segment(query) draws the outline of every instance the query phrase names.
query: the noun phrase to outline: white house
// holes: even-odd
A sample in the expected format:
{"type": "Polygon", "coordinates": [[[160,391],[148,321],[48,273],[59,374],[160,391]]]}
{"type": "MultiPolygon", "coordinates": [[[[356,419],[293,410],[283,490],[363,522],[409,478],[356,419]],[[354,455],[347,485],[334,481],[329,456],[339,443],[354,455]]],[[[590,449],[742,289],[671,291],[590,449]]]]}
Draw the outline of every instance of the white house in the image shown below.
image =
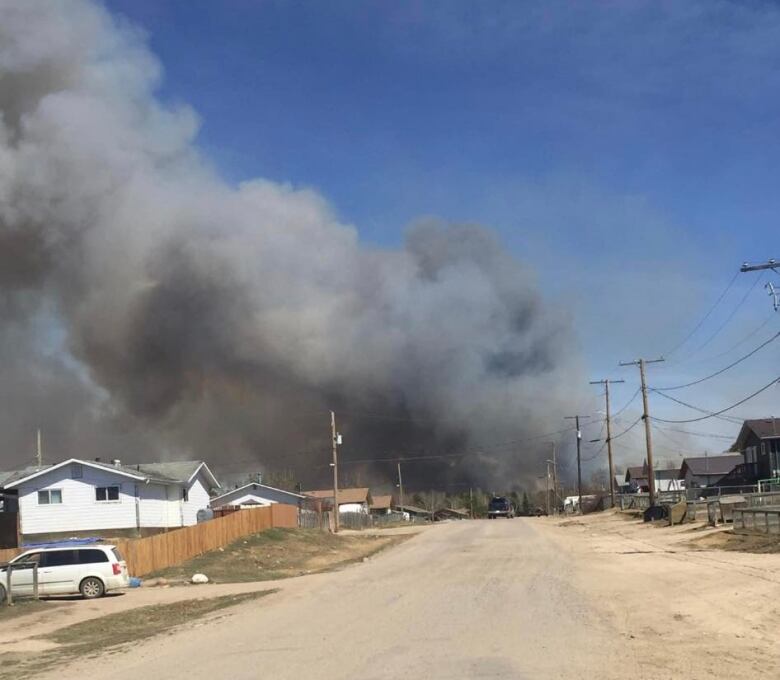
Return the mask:
{"type": "Polygon", "coordinates": [[[266,506],[278,503],[292,505],[299,507],[306,496],[273,487],[257,482],[252,482],[226,492],[210,499],[210,507],[214,509],[226,506],[266,506]]]}
{"type": "Polygon", "coordinates": [[[117,460],[110,463],[72,458],[54,465],[28,468],[0,474],[0,490],[9,493],[17,493],[21,532],[25,538],[32,536],[71,535],[80,533],[103,532],[131,533],[146,530],[156,531],[196,524],[198,511],[208,507],[211,488],[219,488],[219,483],[203,461],[195,461],[126,465],[117,460]]]}

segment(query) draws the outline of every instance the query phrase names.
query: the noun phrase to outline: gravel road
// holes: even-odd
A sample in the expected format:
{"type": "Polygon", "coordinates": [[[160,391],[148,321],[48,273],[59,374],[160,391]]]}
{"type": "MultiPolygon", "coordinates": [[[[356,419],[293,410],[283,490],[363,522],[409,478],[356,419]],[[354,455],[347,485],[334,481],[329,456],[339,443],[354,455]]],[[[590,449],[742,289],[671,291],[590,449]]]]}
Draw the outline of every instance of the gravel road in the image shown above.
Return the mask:
{"type": "Polygon", "coordinates": [[[224,615],[141,644],[126,652],[83,661],[52,674],[51,678],[110,677],[117,680],[157,677],[213,680],[217,678],[286,680],[303,678],[381,680],[413,677],[434,680],[473,678],[511,679],[574,678],[625,679],[778,677],[777,609],[763,593],[779,592],[778,556],[744,556],[671,547],[663,531],[604,515],[600,519],[562,523],[544,519],[458,522],[432,527],[394,549],[342,571],[289,580],[277,594],[233,609],[224,615]],[[746,577],[761,573],[764,577],[750,586],[746,577]]]}

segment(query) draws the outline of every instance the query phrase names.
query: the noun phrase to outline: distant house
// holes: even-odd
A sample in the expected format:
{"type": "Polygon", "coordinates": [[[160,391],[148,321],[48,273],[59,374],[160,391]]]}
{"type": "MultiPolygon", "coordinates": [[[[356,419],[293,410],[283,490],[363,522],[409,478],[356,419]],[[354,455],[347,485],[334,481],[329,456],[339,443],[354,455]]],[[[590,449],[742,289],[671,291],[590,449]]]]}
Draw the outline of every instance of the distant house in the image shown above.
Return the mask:
{"type": "Polygon", "coordinates": [[[198,511],[208,507],[210,491],[220,485],[204,461],[194,461],[125,465],[118,460],[107,462],[71,458],[57,464],[0,473],[0,493],[15,494],[20,520],[20,530],[24,538],[102,533],[114,536],[125,534],[147,533],[196,524],[198,511]]]}
{"type": "Polygon", "coordinates": [[[731,475],[743,462],[742,456],[733,454],[725,454],[712,456],[690,457],[684,458],[678,476],[684,481],[686,489],[708,487],[713,486],[732,485],[722,483],[724,479],[731,475]]]}
{"type": "Polygon", "coordinates": [[[628,467],[625,474],[625,485],[627,485],[632,493],[643,492],[647,492],[649,489],[647,472],[645,466],[635,466],[633,467],[628,467]]]}
{"type": "Polygon", "coordinates": [[[676,491],[682,490],[686,487],[684,480],[680,478],[680,468],[671,468],[669,469],[654,469],[655,484],[655,488],[657,492],[676,491]]]}
{"type": "Polygon", "coordinates": [[[389,495],[382,495],[372,496],[372,502],[370,508],[370,514],[391,514],[393,505],[393,496],[388,494],[389,495]]]}
{"type": "MultiPolygon", "coordinates": [[[[678,468],[664,469],[659,469],[654,469],[655,491],[659,492],[674,491],[684,489],[684,484],[680,477],[678,468]]],[[[629,467],[626,472],[624,486],[628,487],[631,493],[644,493],[649,492],[649,473],[646,461],[642,466],[629,467]]]]}
{"type": "Polygon", "coordinates": [[[442,508],[434,511],[434,521],[441,521],[451,519],[461,520],[464,519],[469,519],[470,515],[469,511],[466,509],[442,508]]]}
{"type": "MultiPolygon", "coordinates": [[[[368,487],[362,487],[358,488],[346,488],[338,490],[339,513],[352,512],[363,513],[368,514],[372,503],[372,498],[368,487]]],[[[323,503],[323,509],[327,510],[332,509],[334,496],[333,489],[327,489],[323,490],[302,491],[305,496],[316,499],[320,499],[323,503]]]]}
{"type": "Polygon", "coordinates": [[[213,509],[229,506],[249,507],[256,506],[266,506],[278,503],[300,507],[305,497],[304,495],[279,489],[257,482],[252,482],[223,493],[210,499],[209,505],[213,509]]]}
{"type": "Polygon", "coordinates": [[[736,441],[732,449],[740,453],[744,460],[744,473],[747,480],[754,483],[761,479],[767,479],[780,477],[780,418],[769,418],[744,421],[736,441]]]}

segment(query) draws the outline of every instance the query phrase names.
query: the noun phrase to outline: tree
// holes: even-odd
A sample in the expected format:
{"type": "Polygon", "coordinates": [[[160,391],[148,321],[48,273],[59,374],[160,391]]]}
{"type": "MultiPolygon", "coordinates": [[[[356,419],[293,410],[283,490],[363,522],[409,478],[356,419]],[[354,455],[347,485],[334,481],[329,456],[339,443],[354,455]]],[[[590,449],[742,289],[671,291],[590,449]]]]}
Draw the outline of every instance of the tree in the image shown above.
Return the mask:
{"type": "Polygon", "coordinates": [[[531,505],[526,492],[524,490],[522,498],[522,514],[528,516],[532,514],[531,509],[531,505]]]}

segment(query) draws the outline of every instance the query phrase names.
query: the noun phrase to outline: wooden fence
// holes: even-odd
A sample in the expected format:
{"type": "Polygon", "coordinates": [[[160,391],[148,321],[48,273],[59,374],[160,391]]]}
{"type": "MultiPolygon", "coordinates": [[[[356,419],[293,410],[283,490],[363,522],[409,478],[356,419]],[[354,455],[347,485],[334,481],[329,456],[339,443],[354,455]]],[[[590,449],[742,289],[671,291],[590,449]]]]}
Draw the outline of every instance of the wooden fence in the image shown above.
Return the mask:
{"type": "MultiPolygon", "coordinates": [[[[113,541],[126,561],[131,576],[141,576],[173,566],[209,551],[223,547],[240,538],[272,528],[296,528],[298,524],[298,508],[290,505],[275,504],[268,506],[242,510],[195,525],[139,539],[122,539],[113,541]]],[[[21,549],[0,550],[0,562],[8,561],[21,552],[21,549]]]]}
{"type": "Polygon", "coordinates": [[[195,525],[140,539],[117,541],[116,544],[127,563],[129,573],[134,576],[141,576],[173,566],[209,551],[223,547],[242,537],[275,527],[284,528],[296,528],[298,524],[298,507],[281,504],[274,504],[269,506],[242,510],[195,525]]]}
{"type": "Polygon", "coordinates": [[[22,552],[22,549],[18,548],[12,548],[10,549],[0,549],[0,563],[4,563],[10,561],[14,557],[22,552]]]}

